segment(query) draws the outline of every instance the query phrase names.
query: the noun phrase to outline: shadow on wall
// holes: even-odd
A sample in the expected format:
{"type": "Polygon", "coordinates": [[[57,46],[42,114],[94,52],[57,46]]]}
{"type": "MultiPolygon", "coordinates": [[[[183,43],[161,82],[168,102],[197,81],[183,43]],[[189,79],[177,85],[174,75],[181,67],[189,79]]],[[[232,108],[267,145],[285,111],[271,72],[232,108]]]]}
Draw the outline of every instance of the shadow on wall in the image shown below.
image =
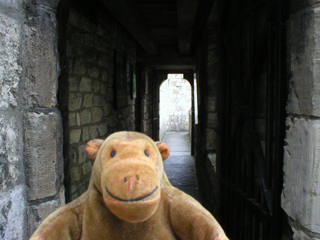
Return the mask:
{"type": "Polygon", "coordinates": [[[168,74],[168,79],[163,82],[160,87],[160,141],[164,138],[167,132],[182,131],[189,131],[189,112],[191,108],[191,100],[192,96],[191,91],[191,86],[188,81],[183,79],[183,74],[168,74]]]}

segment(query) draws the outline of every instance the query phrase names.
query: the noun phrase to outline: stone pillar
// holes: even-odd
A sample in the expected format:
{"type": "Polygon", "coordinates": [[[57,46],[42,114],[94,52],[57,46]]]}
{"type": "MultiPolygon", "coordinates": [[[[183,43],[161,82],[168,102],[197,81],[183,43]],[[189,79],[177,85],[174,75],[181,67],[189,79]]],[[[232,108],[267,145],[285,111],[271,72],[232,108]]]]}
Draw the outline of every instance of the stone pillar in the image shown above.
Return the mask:
{"type": "Polygon", "coordinates": [[[23,230],[27,227],[25,222],[26,212],[25,181],[24,173],[23,154],[23,129],[21,96],[21,83],[23,79],[22,75],[24,71],[23,65],[23,39],[24,35],[22,29],[23,24],[25,21],[23,7],[21,1],[0,1],[0,98],[0,239],[26,239],[27,233],[23,230]]]}
{"type": "Polygon", "coordinates": [[[282,195],[282,206],[289,217],[289,222],[294,232],[294,239],[320,239],[320,148],[320,85],[319,81],[320,77],[320,51],[320,8],[316,1],[304,1],[296,0],[292,2],[292,13],[288,23],[288,34],[287,32],[289,58],[292,75],[290,82],[289,94],[286,143],[284,155],[284,187],[282,195]]]}
{"type": "Polygon", "coordinates": [[[62,121],[60,112],[57,108],[57,90],[59,73],[60,71],[58,58],[57,41],[56,10],[59,2],[58,0],[35,0],[26,4],[26,11],[27,21],[25,25],[26,67],[27,71],[24,89],[24,96],[27,110],[24,117],[25,131],[24,159],[26,171],[27,194],[28,208],[27,212],[28,228],[28,234],[31,235],[45,217],[64,203],[63,170],[62,133],[62,121]]]}

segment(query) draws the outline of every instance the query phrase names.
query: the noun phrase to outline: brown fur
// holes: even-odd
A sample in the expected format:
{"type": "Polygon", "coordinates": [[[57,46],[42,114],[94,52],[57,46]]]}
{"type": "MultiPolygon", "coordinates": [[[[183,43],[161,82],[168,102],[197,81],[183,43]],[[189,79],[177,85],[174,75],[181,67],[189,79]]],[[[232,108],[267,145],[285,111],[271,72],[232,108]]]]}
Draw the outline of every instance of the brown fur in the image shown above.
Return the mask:
{"type": "Polygon", "coordinates": [[[90,141],[87,145],[86,150],[89,156],[95,160],[88,190],[78,198],[48,216],[32,236],[30,240],[74,240],[78,239],[87,240],[131,240],[150,240],[154,239],[173,240],[178,239],[189,240],[227,240],[225,233],[212,215],[190,196],[175,188],[170,184],[164,171],[162,161],[169,157],[170,149],[165,143],[156,143],[144,134],[133,132],[119,132],[109,136],[105,141],[99,140],[90,141]]]}

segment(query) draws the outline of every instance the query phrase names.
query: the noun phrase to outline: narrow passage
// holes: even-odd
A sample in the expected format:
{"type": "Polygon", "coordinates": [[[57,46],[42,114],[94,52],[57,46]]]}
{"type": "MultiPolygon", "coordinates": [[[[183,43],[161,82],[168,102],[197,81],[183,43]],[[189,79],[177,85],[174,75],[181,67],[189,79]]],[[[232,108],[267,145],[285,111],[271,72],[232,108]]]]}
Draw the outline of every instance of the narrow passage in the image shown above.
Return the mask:
{"type": "Polygon", "coordinates": [[[165,137],[163,141],[169,145],[171,151],[170,155],[168,159],[164,161],[164,168],[170,181],[173,186],[181,190],[190,195],[200,202],[200,196],[197,182],[196,177],[196,173],[194,157],[190,156],[190,145],[189,136],[188,132],[168,132],[165,137]]]}

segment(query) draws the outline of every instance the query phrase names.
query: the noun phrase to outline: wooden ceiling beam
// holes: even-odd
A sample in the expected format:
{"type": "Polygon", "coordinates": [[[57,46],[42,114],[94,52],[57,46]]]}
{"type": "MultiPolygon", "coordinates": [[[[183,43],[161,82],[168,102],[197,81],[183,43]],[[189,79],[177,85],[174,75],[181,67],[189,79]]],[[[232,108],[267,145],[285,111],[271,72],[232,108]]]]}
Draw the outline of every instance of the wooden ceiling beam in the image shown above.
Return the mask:
{"type": "Polygon", "coordinates": [[[134,2],[135,1],[129,0],[101,0],[101,1],[117,19],[127,30],[145,50],[148,54],[152,55],[156,55],[159,53],[159,49],[158,44],[152,34],[152,31],[148,28],[140,14],[137,7],[134,2]]]}
{"type": "Polygon", "coordinates": [[[196,13],[198,6],[199,0],[177,0],[177,7],[178,29],[178,33],[179,53],[182,55],[186,55],[190,53],[190,49],[193,31],[194,26],[195,22],[196,13]]]}

